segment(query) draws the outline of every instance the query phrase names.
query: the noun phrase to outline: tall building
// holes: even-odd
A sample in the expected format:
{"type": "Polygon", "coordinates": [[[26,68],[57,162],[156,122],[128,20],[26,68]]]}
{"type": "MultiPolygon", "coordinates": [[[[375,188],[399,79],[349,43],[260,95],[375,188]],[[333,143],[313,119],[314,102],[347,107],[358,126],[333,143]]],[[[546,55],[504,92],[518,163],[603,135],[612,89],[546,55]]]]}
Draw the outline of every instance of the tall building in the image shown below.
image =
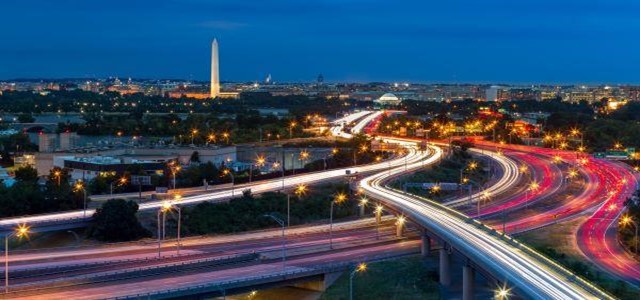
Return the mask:
{"type": "Polygon", "coordinates": [[[211,62],[211,70],[210,93],[210,97],[215,98],[219,96],[220,92],[219,64],[218,45],[217,39],[214,38],[212,43],[211,62]]]}

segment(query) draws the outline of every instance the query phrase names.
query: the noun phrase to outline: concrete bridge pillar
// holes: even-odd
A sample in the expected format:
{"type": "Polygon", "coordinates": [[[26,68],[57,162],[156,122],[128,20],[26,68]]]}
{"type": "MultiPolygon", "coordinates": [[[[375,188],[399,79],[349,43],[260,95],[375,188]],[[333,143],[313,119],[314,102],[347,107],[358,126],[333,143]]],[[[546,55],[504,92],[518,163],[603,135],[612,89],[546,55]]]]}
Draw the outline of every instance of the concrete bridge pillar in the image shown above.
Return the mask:
{"type": "Polygon", "coordinates": [[[424,231],[421,238],[422,239],[421,248],[421,255],[424,257],[429,256],[431,251],[431,239],[424,231]]]}
{"type": "Polygon", "coordinates": [[[397,238],[402,237],[406,220],[404,216],[400,216],[397,220],[395,226],[396,224],[396,236],[399,237],[397,238]]]}
{"type": "Polygon", "coordinates": [[[443,246],[439,251],[439,269],[440,273],[439,277],[441,285],[446,287],[451,284],[451,274],[450,270],[451,260],[451,256],[448,250],[443,246]]]}
{"type": "Polygon", "coordinates": [[[462,300],[473,300],[474,296],[475,273],[475,271],[471,266],[465,265],[463,268],[463,289],[462,300]]]}

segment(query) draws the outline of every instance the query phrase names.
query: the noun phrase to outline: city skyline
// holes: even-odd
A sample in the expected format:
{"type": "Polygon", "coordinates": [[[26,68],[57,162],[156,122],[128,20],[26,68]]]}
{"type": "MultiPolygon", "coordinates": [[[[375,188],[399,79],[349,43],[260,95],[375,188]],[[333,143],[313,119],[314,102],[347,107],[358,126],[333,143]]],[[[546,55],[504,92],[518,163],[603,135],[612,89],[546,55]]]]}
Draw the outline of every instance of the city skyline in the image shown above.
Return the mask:
{"type": "Polygon", "coordinates": [[[119,0],[106,7],[72,1],[51,5],[42,0],[7,4],[7,11],[23,11],[19,14],[10,14],[0,22],[8,31],[5,38],[12,46],[0,49],[0,78],[132,77],[137,78],[178,78],[204,81],[210,76],[207,60],[211,38],[216,37],[224,43],[225,55],[220,62],[224,67],[222,81],[261,81],[271,73],[275,82],[309,82],[322,73],[328,82],[337,82],[494,83],[529,84],[541,83],[610,84],[639,83],[634,75],[638,59],[634,54],[635,42],[627,37],[637,35],[640,30],[633,22],[637,4],[621,1],[566,2],[560,5],[549,2],[504,3],[492,0],[481,4],[465,1],[446,3],[408,3],[396,5],[380,1],[354,1],[347,3],[332,1],[301,3],[283,0],[276,3],[215,1],[211,3],[199,1],[177,2],[172,1],[128,3],[127,10],[119,9],[119,0]]]}

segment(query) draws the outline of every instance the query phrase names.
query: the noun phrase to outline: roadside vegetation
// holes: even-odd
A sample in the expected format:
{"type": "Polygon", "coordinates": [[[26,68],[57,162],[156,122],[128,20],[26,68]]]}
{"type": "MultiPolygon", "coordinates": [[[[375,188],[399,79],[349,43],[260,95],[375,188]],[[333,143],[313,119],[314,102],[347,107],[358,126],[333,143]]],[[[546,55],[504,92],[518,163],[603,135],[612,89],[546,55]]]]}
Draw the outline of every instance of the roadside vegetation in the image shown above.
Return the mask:
{"type": "MultiPolygon", "coordinates": [[[[485,163],[481,160],[476,159],[468,153],[469,144],[454,143],[454,150],[451,155],[435,165],[401,177],[394,181],[392,185],[394,188],[402,190],[405,183],[433,183],[437,184],[444,183],[462,183],[472,186],[475,191],[479,186],[483,186],[489,177],[485,168],[485,163]]],[[[462,190],[448,191],[443,189],[437,185],[429,189],[421,187],[406,187],[407,192],[413,194],[429,198],[440,202],[445,199],[456,196],[462,197],[468,193],[467,189],[462,190]]]]}
{"type": "MultiPolygon", "coordinates": [[[[420,257],[409,257],[388,261],[376,262],[368,264],[366,270],[359,272],[354,276],[353,283],[353,299],[441,299],[439,291],[438,278],[437,271],[426,268],[420,257]]],[[[345,272],[337,281],[322,294],[319,300],[334,300],[349,299],[349,278],[350,272],[345,272]]]]}

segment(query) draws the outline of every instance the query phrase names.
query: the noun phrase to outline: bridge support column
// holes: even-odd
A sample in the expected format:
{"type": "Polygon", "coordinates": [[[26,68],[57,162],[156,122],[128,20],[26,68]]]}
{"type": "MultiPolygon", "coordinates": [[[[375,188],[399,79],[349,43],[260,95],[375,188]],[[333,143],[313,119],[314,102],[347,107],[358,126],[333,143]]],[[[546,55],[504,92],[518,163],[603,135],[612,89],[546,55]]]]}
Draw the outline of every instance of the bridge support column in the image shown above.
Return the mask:
{"type": "Polygon", "coordinates": [[[451,283],[451,274],[450,270],[451,258],[449,251],[443,246],[439,251],[439,276],[440,284],[444,286],[449,286],[451,283]]]}
{"type": "Polygon", "coordinates": [[[463,279],[462,300],[473,300],[474,296],[475,275],[475,271],[471,266],[465,265],[463,268],[463,279]]]}
{"type": "Polygon", "coordinates": [[[403,216],[399,216],[397,220],[395,226],[396,224],[396,236],[399,237],[397,238],[402,237],[406,220],[403,216]]]}
{"type": "Polygon", "coordinates": [[[422,239],[421,248],[421,253],[422,257],[426,257],[430,255],[431,249],[431,239],[427,234],[423,232],[421,239],[422,239]]]}

